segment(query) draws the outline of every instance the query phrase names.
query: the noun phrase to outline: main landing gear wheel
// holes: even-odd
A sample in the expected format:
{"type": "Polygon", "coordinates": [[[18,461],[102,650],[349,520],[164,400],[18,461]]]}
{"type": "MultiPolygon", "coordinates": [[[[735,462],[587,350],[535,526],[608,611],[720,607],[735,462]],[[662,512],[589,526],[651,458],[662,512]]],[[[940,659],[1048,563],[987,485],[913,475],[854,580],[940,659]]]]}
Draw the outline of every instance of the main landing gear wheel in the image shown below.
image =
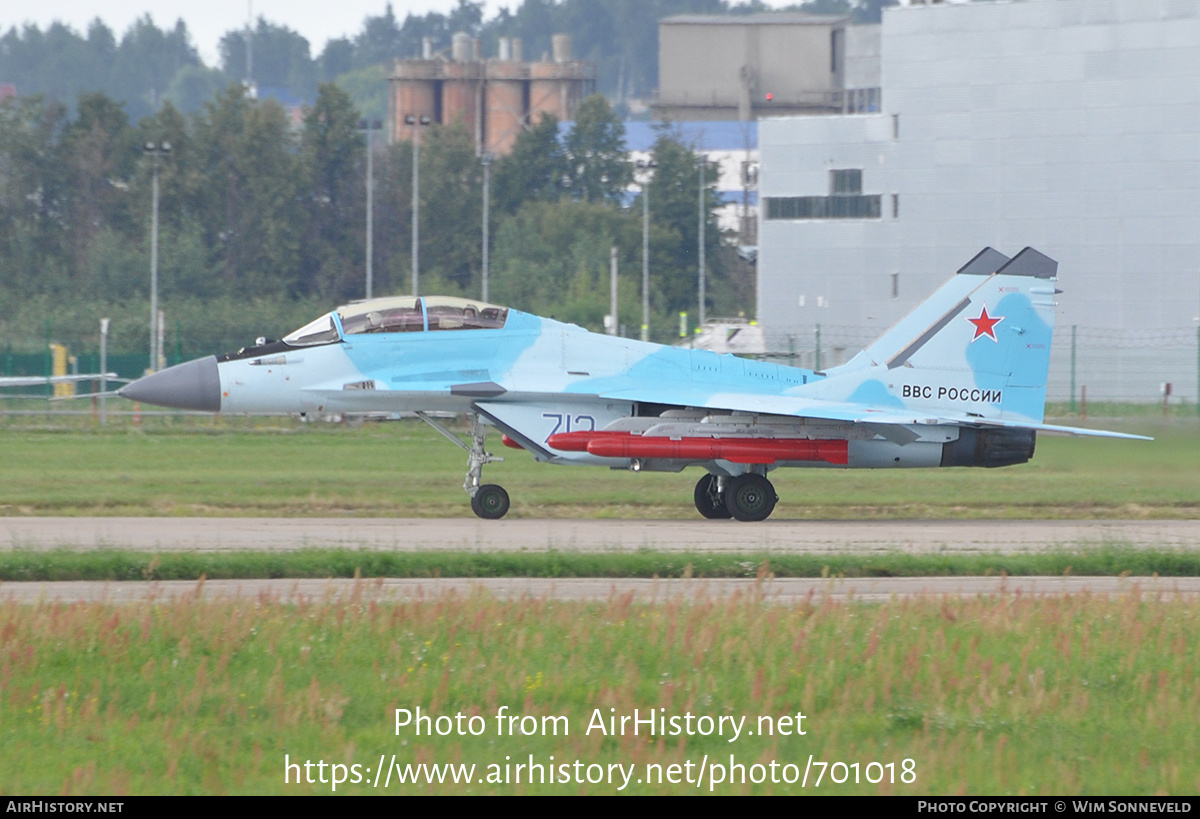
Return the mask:
{"type": "Polygon", "coordinates": [[[728,513],[734,518],[740,521],[761,521],[770,516],[778,499],[772,484],[766,477],[753,473],[745,473],[729,481],[724,492],[724,498],[728,513]]]}
{"type": "Polygon", "coordinates": [[[503,517],[510,508],[509,496],[503,487],[493,484],[486,484],[479,487],[475,494],[471,499],[471,508],[477,516],[484,519],[498,519],[503,517]]]}
{"type": "Polygon", "coordinates": [[[717,476],[712,474],[705,474],[697,483],[694,492],[694,498],[695,506],[702,516],[708,519],[730,519],[731,514],[726,505],[725,499],[719,489],[719,481],[717,476]]]}

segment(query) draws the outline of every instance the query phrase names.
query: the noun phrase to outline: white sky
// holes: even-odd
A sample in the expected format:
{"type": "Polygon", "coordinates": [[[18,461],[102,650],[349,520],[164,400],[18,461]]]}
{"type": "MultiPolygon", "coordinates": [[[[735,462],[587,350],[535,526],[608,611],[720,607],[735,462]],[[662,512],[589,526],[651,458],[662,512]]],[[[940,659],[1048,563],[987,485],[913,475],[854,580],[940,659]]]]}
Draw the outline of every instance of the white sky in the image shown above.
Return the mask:
{"type": "MultiPolygon", "coordinates": [[[[0,34],[29,22],[44,30],[53,22],[60,21],[84,35],[91,20],[100,17],[119,39],[135,20],[148,13],[158,28],[172,28],[177,19],[183,19],[203,60],[210,66],[217,65],[217,46],[221,37],[232,29],[244,27],[252,7],[253,15],[297,31],[309,41],[312,56],[318,56],[328,39],[358,34],[366,16],[378,16],[384,12],[388,0],[220,0],[107,0],[102,5],[93,0],[0,0],[0,34]]],[[[457,6],[457,0],[392,0],[394,14],[401,22],[408,13],[424,14],[431,11],[446,13],[457,6]]],[[[490,19],[502,8],[517,9],[521,0],[485,0],[484,19],[490,19]]],[[[768,5],[779,5],[787,0],[775,0],[768,5]]]]}

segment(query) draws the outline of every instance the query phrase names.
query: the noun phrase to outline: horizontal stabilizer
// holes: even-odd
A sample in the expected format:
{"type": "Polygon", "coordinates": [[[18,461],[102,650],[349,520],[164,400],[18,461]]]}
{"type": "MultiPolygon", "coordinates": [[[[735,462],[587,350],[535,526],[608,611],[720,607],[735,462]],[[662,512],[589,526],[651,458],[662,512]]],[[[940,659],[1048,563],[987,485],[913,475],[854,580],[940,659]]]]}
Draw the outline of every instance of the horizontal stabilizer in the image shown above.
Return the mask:
{"type": "Polygon", "coordinates": [[[1075,436],[1112,438],[1139,440],[1155,440],[1151,437],[1105,430],[1101,430],[1044,424],[1030,425],[1024,427],[1038,431],[1056,434],[1075,436]]]}

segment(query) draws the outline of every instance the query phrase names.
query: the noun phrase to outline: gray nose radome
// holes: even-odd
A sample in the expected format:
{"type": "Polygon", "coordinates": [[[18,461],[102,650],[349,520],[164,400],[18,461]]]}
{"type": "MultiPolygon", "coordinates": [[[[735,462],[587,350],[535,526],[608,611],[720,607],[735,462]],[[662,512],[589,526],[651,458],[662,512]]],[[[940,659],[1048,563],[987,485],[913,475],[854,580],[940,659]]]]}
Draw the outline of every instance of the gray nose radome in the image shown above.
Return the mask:
{"type": "Polygon", "coordinates": [[[166,407],[200,411],[219,412],[221,403],[221,395],[217,359],[213,356],[176,365],[142,378],[119,389],[117,394],[128,399],[166,407]]]}

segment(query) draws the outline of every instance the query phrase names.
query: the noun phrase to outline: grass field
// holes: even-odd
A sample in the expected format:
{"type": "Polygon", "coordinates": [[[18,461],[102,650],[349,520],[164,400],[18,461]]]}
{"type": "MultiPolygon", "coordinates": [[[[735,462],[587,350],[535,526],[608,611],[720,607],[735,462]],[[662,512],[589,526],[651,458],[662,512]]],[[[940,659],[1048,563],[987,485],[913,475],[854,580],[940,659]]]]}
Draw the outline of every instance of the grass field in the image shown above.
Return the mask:
{"type": "Polygon", "coordinates": [[[269,600],[165,605],[0,605],[0,792],[54,794],[333,793],[334,762],[342,765],[337,793],[617,793],[628,770],[627,793],[1194,794],[1200,789],[1200,738],[1194,715],[1200,712],[1200,607],[1197,603],[1077,597],[926,600],[870,606],[816,600],[797,606],[765,605],[752,598],[643,606],[622,598],[599,604],[496,600],[485,595],[377,606],[367,594],[355,601],[284,606],[269,600]],[[664,716],[675,735],[601,733],[593,720],[634,714],[664,716]],[[469,784],[428,783],[429,764],[475,765],[469,784]],[[396,729],[396,708],[463,720],[396,729]],[[554,783],[531,783],[513,766],[531,761],[550,768],[554,783]],[[392,780],[375,780],[382,756],[392,780]],[[496,723],[500,709],[525,721],[496,723]],[[285,758],[298,765],[285,784],[285,758]],[[401,771],[422,781],[398,783],[401,771]]]}
{"type": "MultiPolygon", "coordinates": [[[[20,427],[0,428],[5,483],[0,494],[0,515],[175,515],[468,517],[472,514],[461,487],[466,456],[418,421],[358,426],[302,425],[280,418],[226,421],[149,419],[140,427],[54,431],[20,427]]],[[[1009,518],[1194,518],[1200,514],[1200,427],[1193,418],[1164,423],[1151,416],[1116,425],[1157,437],[1151,442],[1041,436],[1031,463],[1000,469],[865,470],[785,469],[770,473],[781,498],[774,519],[1009,518]]],[[[526,453],[504,449],[494,436],[491,448],[508,460],[485,468],[485,480],[505,485],[513,499],[513,517],[696,518],[690,495],[700,472],[694,468],[679,474],[644,473],[538,464],[526,453]]]]}
{"type": "Polygon", "coordinates": [[[1127,576],[1200,577],[1200,552],[1193,549],[1131,549],[1117,544],[1089,545],[1077,548],[1013,554],[903,553],[790,554],[785,552],[665,552],[648,549],[620,552],[560,551],[433,551],[425,552],[308,548],[285,552],[140,552],[113,550],[0,550],[0,581],[67,581],[186,580],[250,578],[485,578],[508,577],[557,578],[752,578],[765,575],[781,578],[832,578],[990,576],[1127,576]]]}
{"type": "MultiPolygon", "coordinates": [[[[1006,596],[864,604],[815,599],[801,606],[765,605],[753,596],[710,602],[639,605],[619,596],[601,604],[498,600],[484,595],[376,604],[365,581],[361,598],[288,605],[275,601],[0,605],[0,794],[302,794],[347,793],[587,793],[1194,794],[1199,793],[1200,601],[1006,596]],[[632,712],[725,719],[725,736],[587,733],[593,717],[633,716],[632,712]],[[480,735],[416,736],[409,725],[396,731],[396,708],[462,719],[480,735]],[[469,782],[428,781],[432,765],[474,765],[469,782]],[[495,716],[500,709],[528,720],[501,736],[495,716]],[[530,761],[555,781],[528,784],[530,761]],[[729,729],[743,716],[742,735],[729,743],[729,729]],[[759,735],[765,717],[778,734],[759,735]]],[[[281,418],[224,422],[147,418],[142,427],[40,429],[31,421],[0,428],[4,467],[0,515],[470,516],[461,485],[464,456],[423,425],[299,426],[281,418]]],[[[1154,443],[1041,437],[1033,463],[999,470],[856,471],[781,470],[771,474],[781,497],[775,518],[1200,518],[1200,429],[1193,418],[1160,423],[1145,416],[1115,427],[1156,436],[1154,443]]],[[[252,562],[268,574],[437,574],[448,559],[464,559],[464,574],[569,574],[555,555],[409,556],[314,550],[306,556],[35,554],[5,553],[3,577],[50,577],[82,561],[105,577],[222,576],[223,560],[252,562]]],[[[534,464],[524,452],[503,451],[509,459],[484,473],[510,490],[515,517],[695,518],[690,492],[700,473],[640,474],[534,464]]],[[[963,556],[939,568],[937,556],[822,558],[820,567],[769,556],[777,573],[1089,573],[1083,556],[1065,552],[995,562],[996,556],[963,556]]],[[[625,559],[659,575],[767,571],[756,557],[737,554],[723,569],[698,556],[633,553],[625,559]]],[[[1195,574],[1194,557],[1147,552],[1148,568],[1128,564],[1134,556],[1112,546],[1088,552],[1096,573],[1159,571],[1178,556],[1180,572],[1195,574]]]]}

